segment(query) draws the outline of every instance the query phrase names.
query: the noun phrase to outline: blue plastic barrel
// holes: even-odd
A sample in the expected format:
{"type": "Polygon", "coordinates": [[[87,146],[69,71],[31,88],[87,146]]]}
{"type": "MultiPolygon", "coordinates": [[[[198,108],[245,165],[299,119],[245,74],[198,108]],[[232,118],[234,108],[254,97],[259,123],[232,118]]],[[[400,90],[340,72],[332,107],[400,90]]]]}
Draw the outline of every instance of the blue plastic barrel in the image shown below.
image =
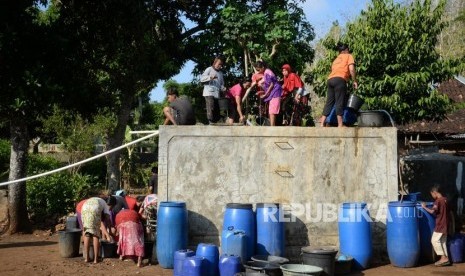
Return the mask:
{"type": "Polygon", "coordinates": [[[188,249],[182,249],[184,250],[179,250],[175,252],[174,257],[174,267],[173,276],[182,276],[184,275],[183,270],[183,263],[186,258],[194,256],[195,254],[192,250],[188,249]]]}
{"type": "Polygon", "coordinates": [[[187,257],[183,262],[183,276],[204,276],[205,274],[205,267],[204,258],[202,257],[197,256],[193,256],[191,257],[187,257]]]}
{"type": "Polygon", "coordinates": [[[371,218],[370,218],[366,203],[343,203],[339,210],[338,224],[339,230],[340,254],[347,255],[353,257],[353,265],[356,270],[362,270],[368,268],[373,252],[371,226],[371,218]]]}
{"type": "Polygon", "coordinates": [[[160,203],[158,211],[157,228],[157,242],[156,244],[157,256],[160,266],[164,268],[174,268],[174,252],[187,248],[188,227],[186,206],[185,202],[165,201],[160,203]]]}
{"type": "Polygon", "coordinates": [[[415,193],[410,193],[406,195],[401,195],[399,196],[399,200],[402,199],[402,201],[411,201],[416,202],[421,200],[421,192],[413,192],[415,193]]]}
{"type": "Polygon", "coordinates": [[[219,264],[219,268],[220,276],[235,276],[237,272],[238,273],[242,272],[243,271],[243,267],[242,265],[240,256],[235,255],[231,255],[223,254],[220,257],[219,264]]]}
{"type": "Polygon", "coordinates": [[[201,243],[197,246],[196,255],[196,256],[205,258],[204,259],[204,263],[205,267],[204,275],[207,276],[217,276],[218,274],[219,251],[217,246],[213,244],[201,243]]]}
{"type": "Polygon", "coordinates": [[[464,256],[463,251],[464,249],[463,238],[461,234],[457,234],[449,236],[448,237],[447,244],[449,248],[450,256],[449,255],[450,259],[453,263],[460,263],[464,262],[464,256]]]}
{"type": "Polygon", "coordinates": [[[222,254],[233,255],[237,255],[244,261],[247,257],[247,237],[244,231],[240,230],[223,230],[222,241],[221,250],[222,254]]]}
{"type": "MultiPolygon", "coordinates": [[[[420,242],[420,257],[419,262],[426,264],[427,263],[432,263],[434,260],[434,251],[431,243],[431,239],[435,226],[435,217],[429,213],[423,208],[422,208],[420,203],[417,203],[416,206],[418,213],[419,230],[420,242]]],[[[433,202],[426,203],[428,208],[432,208],[433,202]]]]}
{"type": "Polygon", "coordinates": [[[387,245],[388,253],[391,264],[398,267],[414,267],[417,263],[419,258],[420,252],[419,229],[417,216],[416,203],[411,201],[406,201],[402,202],[398,201],[394,201],[388,203],[387,228],[387,245]]]}
{"type": "Polygon", "coordinates": [[[265,255],[284,256],[285,240],[284,223],[280,219],[282,210],[279,208],[279,204],[273,203],[257,203],[256,208],[256,224],[257,234],[256,255],[265,255]]]}
{"type": "Polygon", "coordinates": [[[465,257],[465,234],[460,234],[460,235],[462,238],[462,242],[464,246],[463,249],[463,254],[465,257]]]}
{"type": "Polygon", "coordinates": [[[232,254],[227,250],[229,249],[224,250],[223,245],[227,244],[228,249],[231,245],[226,240],[228,234],[230,235],[231,231],[239,230],[244,232],[245,236],[246,253],[244,255],[243,262],[250,260],[251,256],[253,256],[255,252],[256,234],[255,220],[255,216],[252,208],[252,204],[228,203],[225,210],[223,224],[222,235],[221,239],[222,249],[222,253],[232,254]]]}

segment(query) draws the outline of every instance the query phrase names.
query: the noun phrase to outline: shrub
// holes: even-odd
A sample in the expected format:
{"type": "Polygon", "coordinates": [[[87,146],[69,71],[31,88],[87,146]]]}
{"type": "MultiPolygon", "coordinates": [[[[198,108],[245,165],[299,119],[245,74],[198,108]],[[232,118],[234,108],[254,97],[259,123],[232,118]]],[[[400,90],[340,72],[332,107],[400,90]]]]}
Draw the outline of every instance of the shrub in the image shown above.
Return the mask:
{"type": "Polygon", "coordinates": [[[93,160],[82,165],[82,166],[79,171],[79,172],[84,175],[91,175],[96,177],[98,182],[105,183],[106,179],[107,167],[105,158],[98,158],[100,159],[93,160]]]}
{"type": "MultiPolygon", "coordinates": [[[[65,171],[27,181],[27,207],[31,218],[42,218],[51,217],[57,215],[65,215],[74,210],[76,202],[93,194],[102,188],[98,183],[97,178],[89,175],[75,174],[65,171]]],[[[33,175],[60,167],[60,163],[51,157],[36,155],[30,155],[28,166],[28,174],[33,175]]]]}
{"type": "Polygon", "coordinates": [[[61,163],[56,159],[50,156],[46,156],[38,154],[31,154],[29,155],[28,156],[28,160],[27,171],[28,175],[33,175],[45,172],[56,169],[60,167],[61,167],[61,163]]]}

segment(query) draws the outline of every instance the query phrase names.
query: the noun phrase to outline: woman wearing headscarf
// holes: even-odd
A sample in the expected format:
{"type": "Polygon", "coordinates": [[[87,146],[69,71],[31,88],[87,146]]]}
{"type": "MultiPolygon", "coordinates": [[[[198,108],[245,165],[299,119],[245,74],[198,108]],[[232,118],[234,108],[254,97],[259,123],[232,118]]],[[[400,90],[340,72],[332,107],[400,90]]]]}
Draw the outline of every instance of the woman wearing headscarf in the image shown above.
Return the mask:
{"type": "Polygon", "coordinates": [[[137,257],[137,266],[141,267],[142,263],[142,258],[144,255],[144,234],[143,227],[137,212],[133,210],[121,210],[116,216],[115,222],[116,224],[119,239],[118,240],[118,245],[117,252],[120,256],[121,261],[126,257],[130,257],[134,256],[137,257]]]}

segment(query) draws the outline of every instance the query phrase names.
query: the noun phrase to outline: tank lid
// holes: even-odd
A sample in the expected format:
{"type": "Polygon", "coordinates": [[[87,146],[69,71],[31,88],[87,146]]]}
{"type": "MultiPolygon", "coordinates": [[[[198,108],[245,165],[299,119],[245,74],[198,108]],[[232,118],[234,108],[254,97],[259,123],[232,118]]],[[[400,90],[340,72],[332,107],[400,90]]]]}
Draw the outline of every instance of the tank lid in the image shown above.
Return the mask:
{"type": "Polygon", "coordinates": [[[309,246],[301,248],[301,250],[303,253],[322,254],[334,254],[334,255],[339,251],[335,248],[337,247],[325,246],[309,246]]]}
{"type": "Polygon", "coordinates": [[[226,208],[233,209],[252,209],[252,204],[236,203],[227,203],[226,208]]]}

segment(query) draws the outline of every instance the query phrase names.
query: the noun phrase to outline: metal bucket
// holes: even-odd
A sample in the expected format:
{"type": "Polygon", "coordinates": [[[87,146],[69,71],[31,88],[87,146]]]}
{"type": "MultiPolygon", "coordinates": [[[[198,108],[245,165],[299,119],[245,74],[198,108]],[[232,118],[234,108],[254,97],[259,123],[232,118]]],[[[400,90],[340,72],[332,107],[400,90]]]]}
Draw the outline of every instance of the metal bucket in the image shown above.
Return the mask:
{"type": "Polygon", "coordinates": [[[59,248],[60,256],[66,258],[70,258],[75,257],[79,255],[79,251],[81,235],[81,231],[82,230],[74,228],[76,229],[69,229],[62,231],[58,231],[59,237],[59,248]]]}
{"type": "Polygon", "coordinates": [[[246,270],[246,275],[249,275],[249,273],[261,273],[265,275],[274,276],[282,276],[282,272],[280,268],[279,264],[268,263],[262,262],[252,261],[248,261],[244,266],[246,270]]]}
{"type": "Polygon", "coordinates": [[[358,126],[363,127],[382,127],[384,124],[384,119],[383,112],[374,110],[375,111],[360,111],[359,114],[358,122],[358,126]]]}
{"type": "Polygon", "coordinates": [[[356,111],[358,111],[361,107],[363,105],[364,101],[363,99],[353,94],[349,96],[347,104],[347,107],[352,109],[356,111]]]}

